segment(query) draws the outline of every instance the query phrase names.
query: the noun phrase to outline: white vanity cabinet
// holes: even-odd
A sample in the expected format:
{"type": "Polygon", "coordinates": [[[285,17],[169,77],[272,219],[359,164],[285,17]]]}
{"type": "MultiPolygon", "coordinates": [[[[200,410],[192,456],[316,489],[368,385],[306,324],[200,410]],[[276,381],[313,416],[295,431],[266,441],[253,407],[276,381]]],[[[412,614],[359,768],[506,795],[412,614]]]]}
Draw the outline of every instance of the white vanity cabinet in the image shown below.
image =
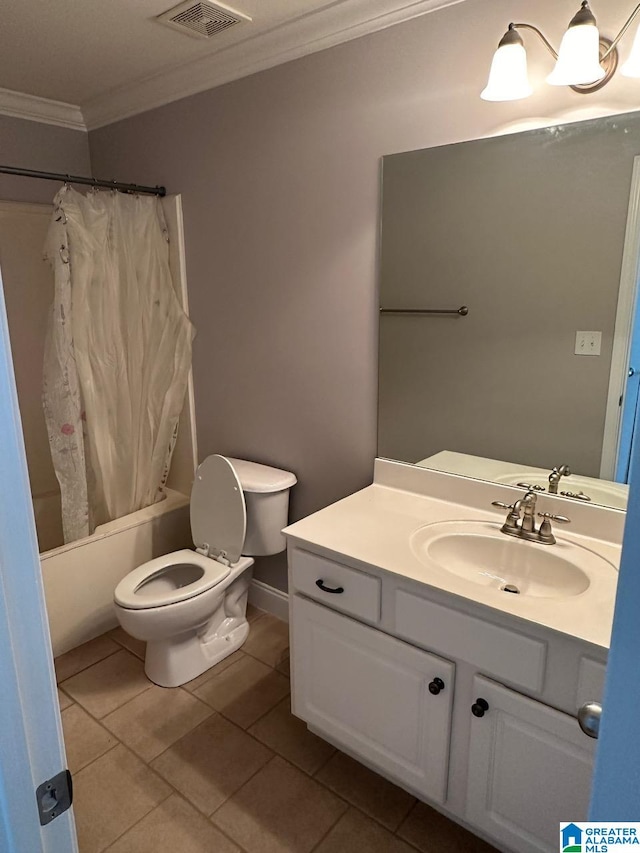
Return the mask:
{"type": "Polygon", "coordinates": [[[307,550],[302,543],[289,543],[289,561],[293,712],[320,735],[504,849],[518,853],[556,853],[560,821],[586,820],[595,742],[580,731],[576,716],[579,701],[598,700],[606,655],[579,641],[523,624],[521,629],[499,615],[493,620],[486,610],[474,611],[459,600],[445,599],[431,588],[375,569],[343,564],[307,550]]]}
{"type": "Polygon", "coordinates": [[[469,823],[518,853],[539,853],[558,849],[559,822],[586,820],[590,792],[595,742],[581,732],[574,718],[480,676],[473,678],[474,699],[481,701],[472,720],[469,747],[466,818],[469,823]]]}
{"type": "Polygon", "coordinates": [[[398,781],[438,802],[443,802],[446,794],[451,716],[455,667],[451,662],[413,647],[315,603],[299,598],[292,607],[293,689],[293,711],[311,726],[369,762],[391,774],[398,781]]]}

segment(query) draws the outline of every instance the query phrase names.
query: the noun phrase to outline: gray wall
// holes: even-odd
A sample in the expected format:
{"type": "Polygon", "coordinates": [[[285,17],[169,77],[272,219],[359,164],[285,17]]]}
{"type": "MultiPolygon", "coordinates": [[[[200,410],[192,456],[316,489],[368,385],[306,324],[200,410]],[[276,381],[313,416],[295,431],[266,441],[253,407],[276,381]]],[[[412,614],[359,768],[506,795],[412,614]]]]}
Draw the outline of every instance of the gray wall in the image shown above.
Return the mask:
{"type": "Polygon", "coordinates": [[[380,389],[378,450],[380,455],[415,462],[444,449],[545,468],[567,462],[575,473],[599,477],[617,301],[633,160],[640,151],[640,117],[635,114],[401,154],[384,158],[381,271],[381,303],[388,307],[456,307],[466,303],[471,311],[465,319],[383,316],[380,329],[380,389]],[[602,331],[601,357],[574,355],[577,330],[602,331]]]}
{"type": "MultiPolygon", "coordinates": [[[[47,124],[0,115],[0,164],[25,168],[81,175],[90,175],[90,164],[88,134],[82,131],[78,131],[47,124]]],[[[53,182],[0,175],[0,200],[49,203],[60,185],[53,182]]]]}
{"type": "MultiPolygon", "coordinates": [[[[494,47],[510,20],[523,17],[519,0],[470,0],[438,12],[123,121],[90,134],[93,173],[148,183],[164,182],[170,191],[183,194],[191,314],[199,330],[193,357],[200,457],[213,451],[242,456],[293,470],[300,481],[293,494],[292,518],[300,517],[371,482],[376,445],[377,329],[377,254],[381,155],[494,134],[532,116],[539,126],[559,117],[637,108],[637,83],[620,77],[588,100],[569,91],[548,87],[527,101],[491,105],[479,99],[494,47]]],[[[535,4],[535,20],[558,38],[575,10],[573,1],[541,0],[535,4]]],[[[532,44],[530,77],[537,86],[549,70],[548,56],[532,44]]],[[[607,4],[607,31],[622,25],[629,8],[620,0],[607,4]]],[[[284,587],[283,559],[259,567],[259,577],[284,587]]]]}

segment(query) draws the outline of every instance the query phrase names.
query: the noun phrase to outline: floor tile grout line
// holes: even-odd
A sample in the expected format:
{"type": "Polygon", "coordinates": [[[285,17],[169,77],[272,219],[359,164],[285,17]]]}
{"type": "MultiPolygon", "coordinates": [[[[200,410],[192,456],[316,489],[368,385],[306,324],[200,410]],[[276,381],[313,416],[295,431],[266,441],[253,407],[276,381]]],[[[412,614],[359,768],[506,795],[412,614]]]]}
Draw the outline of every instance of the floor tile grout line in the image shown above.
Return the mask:
{"type": "MultiPolygon", "coordinates": [[[[190,807],[195,809],[205,820],[209,819],[199,810],[182,794],[175,789],[170,792],[168,796],[146,813],[142,817],[129,827],[99,853],[108,853],[127,833],[131,831],[149,816],[153,812],[167,803],[170,798],[176,796],[190,807]]],[[[213,828],[220,832],[224,837],[235,845],[242,853],[246,853],[245,849],[218,827],[213,824],[213,828]]],[[[180,853],[180,851],[175,852],[180,853]]]]}
{"type": "Polygon", "coordinates": [[[254,660],[278,672],[283,675],[277,668],[279,664],[283,662],[282,660],[277,662],[276,664],[272,664],[260,658],[248,651],[245,651],[241,646],[241,649],[246,656],[250,657],[254,660]]]}
{"type": "MultiPolygon", "coordinates": [[[[226,659],[226,657],[219,661],[203,673],[178,687],[195,696],[195,691],[201,689],[208,684],[215,678],[220,676],[237,664],[241,662],[242,658],[231,663],[224,667],[225,668],[218,672],[213,671],[226,659]],[[187,689],[186,685],[195,680],[202,677],[206,672],[211,672],[210,677],[204,680],[197,688],[187,689]]],[[[243,657],[247,654],[243,652],[241,647],[230,654],[227,657],[230,657],[238,651],[242,652],[243,657]]]]}
{"type": "MultiPolygon", "coordinates": [[[[413,850],[417,851],[417,853],[425,853],[420,848],[416,846],[413,842],[409,841],[401,836],[397,832],[392,835],[413,850]]],[[[498,853],[498,851],[495,852],[498,853]]]]}
{"type": "Polygon", "coordinates": [[[93,712],[77,699],[73,699],[74,703],[83,709],[87,713],[97,722],[101,724],[103,719],[104,719],[112,713],[124,707],[132,701],[148,691],[155,685],[150,682],[150,684],[130,699],[128,699],[120,705],[116,706],[100,717],[96,716],[93,712]]]}
{"type": "MultiPolygon", "coordinates": [[[[239,794],[246,785],[261,772],[277,759],[281,760],[295,770],[304,773],[303,771],[287,759],[275,752],[271,759],[267,762],[248,779],[231,795],[212,812],[209,819],[216,829],[223,831],[219,825],[214,821],[214,817],[220,809],[234,797],[239,794]]],[[[334,792],[330,792],[340,801],[346,806],[345,810],[336,820],[327,832],[318,843],[319,845],[347,812],[352,805],[347,802],[334,792]]],[[[227,836],[232,840],[235,845],[241,846],[232,836],[227,836]]],[[[318,847],[317,843],[308,853],[312,853],[318,847]]],[[[304,774],[308,780],[313,780],[306,774],[304,774]]]]}
{"type": "Polygon", "coordinates": [[[171,790],[169,794],[156,804],[130,826],[128,827],[113,840],[108,846],[103,848],[96,853],[106,853],[128,832],[140,823],[154,811],[165,803],[175,793],[171,790]]]}
{"type": "MultiPolygon", "coordinates": [[[[198,727],[211,720],[212,717],[218,715],[241,732],[249,736],[257,743],[263,747],[268,748],[274,755],[278,755],[277,751],[272,748],[267,744],[263,742],[247,729],[244,728],[195,694],[186,690],[181,686],[178,688],[168,688],[171,689],[182,689],[186,695],[192,697],[211,712],[207,718],[199,722],[169,745],[148,762],[140,756],[137,756],[150,766],[151,762],[157,760],[169,750],[174,747],[182,740],[193,733],[198,727]]],[[[91,715],[107,732],[117,738],[117,736],[101,722],[113,713],[123,709],[129,704],[136,700],[155,685],[151,682],[149,687],[116,708],[108,714],[101,718],[95,718],[91,715]]],[[[291,695],[288,694],[279,700],[269,709],[252,723],[251,726],[255,725],[260,720],[269,713],[279,704],[291,695]]],[[[117,739],[126,746],[126,742],[117,739]]],[[[133,752],[137,755],[131,747],[127,747],[133,752]]]]}
{"type": "Polygon", "coordinates": [[[183,740],[187,737],[192,735],[196,730],[198,728],[206,723],[211,722],[212,718],[216,716],[222,716],[219,712],[202,702],[212,713],[208,717],[198,723],[178,738],[173,742],[165,747],[161,752],[156,755],[147,762],[150,767],[152,762],[156,761],[166,754],[169,750],[174,748],[183,740]]]}
{"type": "Polygon", "coordinates": [[[144,656],[141,657],[140,655],[115,637],[111,636],[109,631],[108,635],[111,640],[119,645],[123,649],[129,652],[139,659],[144,662],[145,658],[144,656]]]}
{"type": "MultiPolygon", "coordinates": [[[[95,720],[100,723],[105,718],[115,711],[123,707],[135,699],[155,686],[159,686],[151,682],[145,674],[145,677],[148,683],[146,687],[134,696],[109,711],[101,717],[96,716],[95,714],[80,701],[69,694],[67,694],[72,701],[84,710],[95,720]]],[[[130,654],[140,663],[140,658],[138,658],[131,652],[127,652],[130,654]]],[[[96,661],[92,666],[100,663],[103,661],[96,661]]],[[[115,654],[122,650],[129,651],[125,649],[120,649],[115,654]]],[[[107,656],[111,657],[112,655],[107,656]]]]}
{"type": "MultiPolygon", "coordinates": [[[[212,815],[244,786],[249,780],[248,778],[240,787],[230,794],[210,813],[205,812],[195,803],[191,801],[187,795],[174,786],[172,781],[161,774],[149,763],[145,762],[146,766],[157,776],[173,788],[174,792],[182,797],[202,815],[210,821],[212,815]]],[[[176,741],[151,761],[156,761],[170,749],[175,746],[184,738],[191,734],[201,725],[211,720],[212,716],[223,716],[214,710],[212,715],[200,723],[176,741]]],[[[269,750],[272,754],[264,764],[254,772],[250,778],[252,778],[271,762],[278,754],[273,750],[261,743],[261,745],[269,750]]],[[[245,732],[241,728],[234,723],[231,724],[242,732],[245,732]]],[[[228,722],[232,721],[224,719],[228,722]]]]}
{"type": "MultiPolygon", "coordinates": [[[[103,657],[83,667],[72,674],[59,681],[58,681],[56,673],[56,685],[62,689],[61,686],[62,684],[94,666],[95,665],[101,663],[114,655],[123,650],[121,646],[103,657]]],[[[54,671],[55,669],[55,661],[57,658],[54,661],[54,671]]]]}
{"type": "MultiPolygon", "coordinates": [[[[328,741],[324,741],[334,747],[334,752],[329,755],[325,761],[315,770],[313,774],[311,774],[313,778],[321,784],[323,784],[320,779],[317,779],[318,774],[323,770],[334,757],[339,750],[328,741]]],[[[309,729],[307,725],[307,732],[309,729]]],[[[313,734],[313,732],[310,733],[313,734]]]]}
{"type": "MultiPolygon", "coordinates": [[[[313,779],[335,754],[336,750],[313,772],[300,767],[280,752],[270,744],[256,736],[250,729],[268,715],[280,704],[290,697],[289,694],[278,701],[246,729],[220,711],[201,700],[198,700],[212,712],[209,717],[199,723],[167,747],[150,761],[155,761],[175,746],[182,740],[193,733],[198,727],[211,720],[212,716],[219,716],[243,734],[247,735],[260,746],[268,749],[273,753],[273,757],[279,756],[302,772],[308,777],[313,779]]],[[[326,785],[317,780],[325,789],[330,790],[326,785]]],[[[192,695],[187,691],[188,695],[192,695]]]]}
{"type": "MultiPolygon", "coordinates": [[[[100,756],[97,757],[84,767],[72,775],[75,777],[86,770],[109,753],[121,746],[130,753],[164,783],[169,784],[161,777],[142,759],[129,747],[113,735],[117,742],[100,756]]],[[[149,809],[143,815],[105,847],[95,853],[107,853],[108,849],[120,839],[125,833],[131,829],[167,800],[171,796],[176,792],[172,785],[167,785],[171,789],[169,793],[149,809]]]]}
{"type": "Polygon", "coordinates": [[[116,742],[111,745],[102,753],[94,758],[86,764],[72,772],[72,781],[75,781],[78,775],[88,768],[97,761],[105,757],[108,753],[112,751],[122,744],[116,740],[116,742]]]}
{"type": "Polygon", "coordinates": [[[282,757],[271,750],[273,754],[269,759],[248,778],[246,779],[238,789],[231,794],[208,815],[208,818],[217,828],[218,824],[214,822],[213,818],[221,808],[235,796],[252,780],[261,772],[269,766],[276,759],[282,757]]]}
{"type": "MultiPolygon", "coordinates": [[[[414,802],[411,804],[406,813],[400,820],[396,828],[392,829],[378,818],[374,815],[370,814],[360,807],[348,800],[344,795],[339,793],[327,783],[316,777],[335,756],[340,751],[337,749],[316,772],[312,778],[326,790],[339,797],[360,812],[391,833],[395,835],[409,815],[420,801],[412,794],[399,786],[396,786],[413,798],[414,802]]],[[[366,769],[379,776],[376,772],[372,770],[365,765],[361,765],[366,769]]],[[[383,777],[380,777],[391,784],[396,785],[383,777]]]]}
{"type": "MultiPolygon", "coordinates": [[[[113,732],[105,727],[106,730],[115,737],[144,763],[151,768],[151,763],[161,756],[185,737],[193,733],[198,727],[211,719],[217,712],[205,703],[201,703],[212,713],[196,724],[190,729],[166,747],[159,753],[148,759],[138,754],[134,748],[121,739],[113,732]]],[[[113,712],[120,710],[126,706],[121,706],[113,712]]],[[[133,698],[136,699],[143,694],[142,693],[133,698]]],[[[143,690],[143,693],[148,692],[143,690]]]]}
{"type": "Polygon", "coordinates": [[[351,807],[350,804],[343,800],[341,801],[345,802],[346,808],[338,817],[324,834],[319,840],[311,849],[308,853],[314,853],[327,838],[336,827],[341,820],[347,815],[351,807]]]}
{"type": "Polygon", "coordinates": [[[405,816],[400,823],[396,831],[397,834],[401,828],[404,824],[409,818],[412,813],[418,806],[421,801],[416,798],[416,801],[411,807],[405,816]]]}
{"type": "MultiPolygon", "coordinates": [[[[314,853],[336,827],[339,822],[347,815],[350,810],[353,810],[366,820],[372,821],[385,830],[394,838],[403,843],[418,853],[423,853],[414,844],[397,835],[397,831],[393,831],[376,820],[358,807],[340,797],[347,806],[347,810],[343,813],[322,838],[312,849],[309,853],[314,853]]],[[[413,810],[413,805],[409,811],[413,810]]]]}
{"type": "Polygon", "coordinates": [[[276,703],[272,706],[253,721],[245,730],[249,734],[249,729],[256,725],[277,707],[283,701],[291,696],[289,688],[288,693],[275,702],[276,703]]]}
{"type": "MultiPolygon", "coordinates": [[[[103,730],[107,735],[115,740],[115,743],[103,753],[90,761],[86,765],[72,773],[72,777],[76,776],[85,769],[111,751],[119,745],[126,746],[116,734],[112,732],[103,724],[101,720],[94,717],[79,703],[73,703],[91,718],[90,719],[103,729],[103,730]]],[[[65,759],[66,757],[66,741],[63,735],[63,739],[65,750],[65,759]]],[[[69,709],[70,705],[65,711],[69,709]]]]}
{"type": "Polygon", "coordinates": [[[407,814],[400,823],[393,835],[419,853],[423,853],[419,847],[415,844],[399,834],[401,828],[406,823],[413,811],[415,811],[423,801],[416,798],[416,802],[412,805],[407,814]]]}

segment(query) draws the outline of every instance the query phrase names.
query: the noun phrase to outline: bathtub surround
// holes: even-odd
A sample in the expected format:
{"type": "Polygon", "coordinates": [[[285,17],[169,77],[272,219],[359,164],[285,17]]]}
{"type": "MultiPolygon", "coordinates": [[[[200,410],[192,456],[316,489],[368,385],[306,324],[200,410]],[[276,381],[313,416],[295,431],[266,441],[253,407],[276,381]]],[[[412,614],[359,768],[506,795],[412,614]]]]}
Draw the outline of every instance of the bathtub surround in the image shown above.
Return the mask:
{"type": "Polygon", "coordinates": [[[41,552],[62,544],[59,485],[54,472],[42,407],[42,372],[45,332],[53,290],[53,274],[42,256],[52,210],[52,205],[1,201],[0,206],[0,269],[9,326],[13,361],[39,546],[41,552]]]}
{"type": "MultiPolygon", "coordinates": [[[[299,518],[371,482],[376,441],[377,253],[378,246],[381,155],[500,133],[505,130],[636,109],[637,83],[617,75],[604,90],[585,99],[572,92],[544,86],[526,101],[491,105],[478,98],[508,11],[500,0],[468,1],[89,133],[94,172],[152,183],[160,177],[169,190],[183,193],[191,306],[195,317],[210,317],[215,334],[201,335],[193,347],[200,458],[214,451],[248,458],[296,471],[300,482],[292,497],[292,518],[299,518]]],[[[563,31],[570,10],[552,0],[539,0],[535,13],[550,31],[563,31]]],[[[259,579],[286,589],[284,560],[272,559],[255,567],[259,579]]],[[[607,24],[616,32],[628,13],[628,4],[617,0],[607,6],[607,24]]],[[[548,70],[544,54],[530,51],[531,82],[540,84],[548,70]]]]}

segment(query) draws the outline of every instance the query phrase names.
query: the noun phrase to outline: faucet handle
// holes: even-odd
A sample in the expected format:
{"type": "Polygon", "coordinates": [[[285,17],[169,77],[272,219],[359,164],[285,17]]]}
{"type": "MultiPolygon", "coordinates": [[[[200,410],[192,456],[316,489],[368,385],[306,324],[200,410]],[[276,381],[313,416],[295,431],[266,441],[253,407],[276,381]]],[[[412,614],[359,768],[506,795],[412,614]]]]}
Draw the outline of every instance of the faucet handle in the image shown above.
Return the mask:
{"type": "Polygon", "coordinates": [[[553,521],[565,524],[570,523],[571,520],[568,517],[551,513],[545,512],[539,512],[538,516],[542,518],[546,521],[553,521]]]}
{"type": "Polygon", "coordinates": [[[581,491],[576,493],[569,491],[563,491],[559,493],[563,496],[587,502],[591,502],[592,499],[587,495],[581,491]]]}
{"type": "Polygon", "coordinates": [[[522,482],[518,482],[515,486],[526,489],[529,491],[544,492],[547,490],[545,488],[539,485],[532,485],[522,482]]]}
{"type": "Polygon", "coordinates": [[[565,524],[570,523],[570,519],[568,517],[547,512],[541,512],[537,514],[543,519],[538,532],[538,541],[543,544],[553,545],[557,542],[552,530],[551,521],[565,524]]]}
{"type": "Polygon", "coordinates": [[[508,504],[504,502],[500,501],[493,501],[492,500],[491,505],[496,507],[509,510],[514,509],[515,505],[516,504],[508,504]]]}

